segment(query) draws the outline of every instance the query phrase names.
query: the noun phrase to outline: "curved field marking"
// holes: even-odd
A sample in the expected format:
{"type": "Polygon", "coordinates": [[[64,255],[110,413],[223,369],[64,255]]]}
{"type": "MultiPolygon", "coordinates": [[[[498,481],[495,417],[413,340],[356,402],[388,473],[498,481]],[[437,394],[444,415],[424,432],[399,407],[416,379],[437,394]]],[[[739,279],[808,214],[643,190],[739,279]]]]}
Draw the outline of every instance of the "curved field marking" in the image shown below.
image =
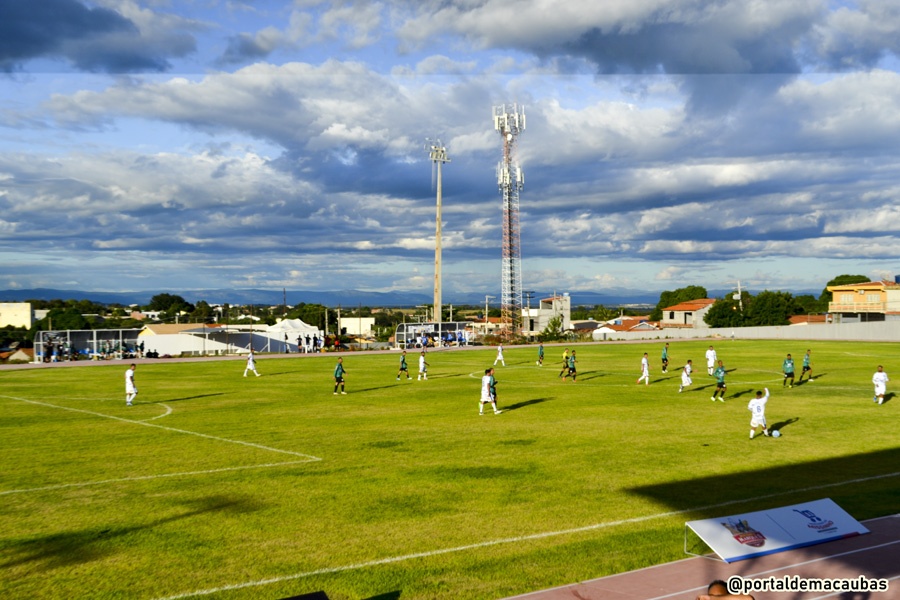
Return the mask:
{"type": "Polygon", "coordinates": [[[269,468],[315,462],[309,459],[302,460],[221,468],[217,469],[183,472],[111,479],[95,481],[60,484],[38,487],[0,491],[0,496],[13,494],[17,494],[93,486],[116,483],[149,480],[167,478],[193,476],[245,470],[269,468]]]}
{"type": "Polygon", "coordinates": [[[165,407],[166,411],[164,414],[153,417],[147,419],[135,420],[143,422],[146,421],[150,421],[165,417],[172,414],[173,410],[170,405],[163,404],[159,404],[165,407]]]}
{"type": "Polygon", "coordinates": [[[715,504],[670,511],[615,521],[599,523],[558,531],[533,533],[515,537],[479,542],[462,546],[434,550],[378,559],[366,562],[327,568],[293,574],[199,590],[158,598],[154,600],[179,600],[196,596],[203,596],[252,587],[258,587],[320,575],[337,573],[394,563],[420,558],[424,558],[506,544],[510,544],[599,530],[622,525],[640,523],[689,513],[714,509],[803,492],[814,491],[900,476],[898,472],[797,489],[763,495],[752,498],[734,500],[715,504]]]}
{"type": "Polygon", "coordinates": [[[321,458],[302,453],[274,448],[255,443],[238,440],[234,440],[212,435],[155,424],[144,421],[129,419],[82,409],[61,406],[12,396],[2,395],[1,397],[15,400],[35,405],[48,407],[95,416],[143,426],[156,428],[168,431],[196,436],[217,441],[246,446],[277,453],[301,457],[313,461],[323,460],[321,458]]]}

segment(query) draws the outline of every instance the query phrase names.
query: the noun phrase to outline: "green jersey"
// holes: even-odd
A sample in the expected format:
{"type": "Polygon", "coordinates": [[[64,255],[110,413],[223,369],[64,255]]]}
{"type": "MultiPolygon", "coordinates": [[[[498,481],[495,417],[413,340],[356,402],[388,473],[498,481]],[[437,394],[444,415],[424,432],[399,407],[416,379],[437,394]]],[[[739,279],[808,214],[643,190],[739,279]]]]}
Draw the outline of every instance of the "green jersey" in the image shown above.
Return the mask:
{"type": "Polygon", "coordinates": [[[545,357],[544,356],[544,349],[542,345],[538,347],[538,356],[541,358],[545,357]]]}
{"type": "Polygon", "coordinates": [[[724,385],[725,381],[726,371],[723,366],[718,366],[714,371],[714,375],[717,381],[717,384],[724,385]]]}
{"type": "Polygon", "coordinates": [[[807,354],[804,356],[803,363],[803,367],[807,369],[810,367],[810,356],[811,355],[807,354]]]}
{"type": "Polygon", "coordinates": [[[496,398],[496,388],[497,382],[493,375],[491,375],[489,381],[489,385],[490,395],[494,398],[496,398]]]}
{"type": "Polygon", "coordinates": [[[408,367],[405,355],[401,355],[400,360],[400,370],[408,370],[408,367]]]}
{"type": "Polygon", "coordinates": [[[794,363],[793,359],[787,358],[783,361],[783,373],[794,373],[794,363]]]}
{"type": "Polygon", "coordinates": [[[668,349],[669,348],[665,347],[662,349],[662,353],[661,356],[662,360],[667,361],[668,359],[668,349]]]}
{"type": "Polygon", "coordinates": [[[570,356],[568,360],[568,368],[572,370],[576,369],[575,368],[576,360],[574,356],[570,356]]]}
{"type": "Polygon", "coordinates": [[[345,370],[342,363],[340,361],[336,366],[334,372],[334,376],[337,380],[338,379],[342,378],[345,372],[345,370]]]}

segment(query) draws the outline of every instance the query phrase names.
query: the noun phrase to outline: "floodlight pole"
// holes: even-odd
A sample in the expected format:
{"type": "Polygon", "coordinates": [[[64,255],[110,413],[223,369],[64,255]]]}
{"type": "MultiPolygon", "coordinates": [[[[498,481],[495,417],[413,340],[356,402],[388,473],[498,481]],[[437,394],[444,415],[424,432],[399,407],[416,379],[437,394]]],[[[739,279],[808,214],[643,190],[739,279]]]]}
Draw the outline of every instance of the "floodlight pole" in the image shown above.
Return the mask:
{"type": "Polygon", "coordinates": [[[450,162],[447,156],[446,148],[442,146],[440,140],[431,145],[430,158],[436,168],[436,222],[434,287],[433,320],[438,326],[439,332],[442,319],[442,200],[442,163],[450,162]]]}

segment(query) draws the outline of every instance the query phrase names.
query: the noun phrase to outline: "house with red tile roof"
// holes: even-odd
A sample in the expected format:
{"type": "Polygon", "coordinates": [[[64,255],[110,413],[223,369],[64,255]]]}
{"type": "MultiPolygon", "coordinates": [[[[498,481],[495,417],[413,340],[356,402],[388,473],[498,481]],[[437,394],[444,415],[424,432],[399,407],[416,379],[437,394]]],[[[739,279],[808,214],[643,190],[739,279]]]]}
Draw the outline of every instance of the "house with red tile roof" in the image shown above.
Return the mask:
{"type": "Polygon", "coordinates": [[[663,328],[706,328],[708,327],[703,318],[715,302],[715,299],[706,298],[687,301],[671,306],[662,309],[662,318],[659,325],[663,328]]]}

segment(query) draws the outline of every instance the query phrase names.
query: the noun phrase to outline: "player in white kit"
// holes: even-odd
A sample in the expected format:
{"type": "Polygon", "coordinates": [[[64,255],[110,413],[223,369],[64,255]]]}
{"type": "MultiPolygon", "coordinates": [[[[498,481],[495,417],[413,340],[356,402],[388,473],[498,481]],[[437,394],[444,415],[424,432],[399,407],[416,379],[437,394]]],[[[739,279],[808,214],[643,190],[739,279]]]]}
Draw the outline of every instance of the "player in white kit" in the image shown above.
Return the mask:
{"type": "Polygon", "coordinates": [[[429,366],[425,359],[425,353],[424,351],[420,353],[419,359],[418,376],[417,380],[427,380],[427,366],[429,366]]]}
{"type": "Polygon", "coordinates": [[[494,365],[496,365],[498,361],[505,367],[505,363],[503,353],[503,349],[502,344],[499,344],[497,350],[497,355],[495,359],[494,365]]]}
{"type": "Polygon", "coordinates": [[[125,376],[126,398],[126,406],[132,406],[132,403],[138,392],[135,382],[134,374],[135,374],[136,364],[131,364],[128,370],[126,370],[125,376]]]}
{"type": "Polygon", "coordinates": [[[248,355],[244,373],[243,372],[243,376],[246,377],[248,371],[252,371],[258,378],[260,375],[256,369],[255,357],[251,349],[248,355]]]}
{"type": "Polygon", "coordinates": [[[649,364],[648,353],[644,353],[643,357],[641,361],[641,375],[638,379],[637,382],[639,385],[642,380],[645,381],[645,385],[649,385],[649,368],[650,370],[649,364]]]}
{"type": "Polygon", "coordinates": [[[769,436],[765,415],[765,410],[767,402],[769,398],[769,388],[765,388],[765,395],[760,391],[756,391],[756,397],[749,402],[748,408],[751,412],[752,416],[750,424],[750,439],[753,439],[758,427],[762,427],[765,436],[769,436]]]}
{"type": "Polygon", "coordinates": [[[503,412],[497,409],[496,398],[492,392],[493,386],[493,368],[485,369],[485,373],[482,379],[481,394],[481,398],[479,406],[479,414],[483,415],[484,404],[491,404],[495,415],[503,412]]]}
{"type": "Polygon", "coordinates": [[[717,355],[712,345],[711,344],[705,354],[706,357],[708,374],[711,376],[713,375],[717,362],[717,355]]]}
{"type": "Polygon", "coordinates": [[[879,405],[883,404],[884,398],[886,391],[886,384],[889,380],[888,375],[883,370],[883,365],[878,365],[876,373],[873,374],[872,381],[874,388],[874,394],[873,401],[877,402],[879,405]]]}
{"type": "Polygon", "coordinates": [[[691,386],[692,382],[691,376],[692,372],[692,360],[688,360],[686,364],[683,368],[681,376],[681,384],[679,389],[679,393],[681,393],[685,387],[691,386]]]}

